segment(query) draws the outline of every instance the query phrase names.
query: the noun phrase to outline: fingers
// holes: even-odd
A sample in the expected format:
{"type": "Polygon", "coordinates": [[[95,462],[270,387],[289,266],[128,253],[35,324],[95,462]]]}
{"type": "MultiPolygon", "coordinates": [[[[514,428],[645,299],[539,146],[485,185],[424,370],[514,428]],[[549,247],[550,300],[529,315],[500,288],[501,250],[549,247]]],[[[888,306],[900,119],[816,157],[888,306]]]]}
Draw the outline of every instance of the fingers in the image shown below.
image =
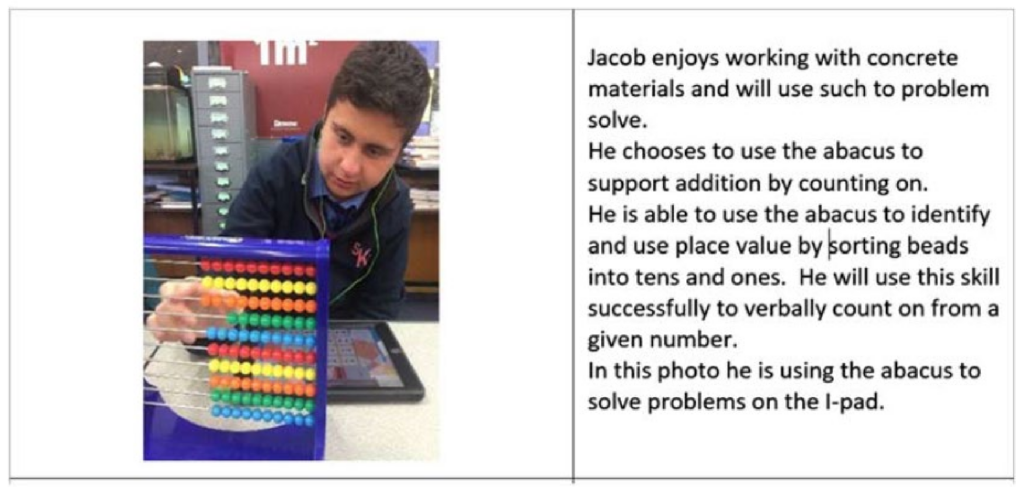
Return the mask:
{"type": "Polygon", "coordinates": [[[146,325],[158,340],[165,341],[186,341],[190,343],[195,342],[196,334],[190,330],[196,329],[201,326],[197,317],[188,306],[168,301],[163,301],[155,308],[154,313],[147,318],[146,325]]]}

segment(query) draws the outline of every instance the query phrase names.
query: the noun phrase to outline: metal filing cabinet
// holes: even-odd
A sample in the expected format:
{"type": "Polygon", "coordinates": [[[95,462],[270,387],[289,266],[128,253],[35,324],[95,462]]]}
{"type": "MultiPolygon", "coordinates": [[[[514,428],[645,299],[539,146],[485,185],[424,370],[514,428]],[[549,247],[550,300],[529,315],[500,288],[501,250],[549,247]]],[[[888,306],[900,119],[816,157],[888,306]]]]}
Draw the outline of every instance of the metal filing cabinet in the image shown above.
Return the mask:
{"type": "Polygon", "coordinates": [[[255,92],[246,71],[228,70],[209,70],[197,68],[193,72],[192,85],[195,114],[194,118],[199,176],[199,187],[202,206],[202,230],[204,235],[219,235],[224,227],[231,204],[242,187],[250,167],[256,163],[256,127],[255,92]]]}

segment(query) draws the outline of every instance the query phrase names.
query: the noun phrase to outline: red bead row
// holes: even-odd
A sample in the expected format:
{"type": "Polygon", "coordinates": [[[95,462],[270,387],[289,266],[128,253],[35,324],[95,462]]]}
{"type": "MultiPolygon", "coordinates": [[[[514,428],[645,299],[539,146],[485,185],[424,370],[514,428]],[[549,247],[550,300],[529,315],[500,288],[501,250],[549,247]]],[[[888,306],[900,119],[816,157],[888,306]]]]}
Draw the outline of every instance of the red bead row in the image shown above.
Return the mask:
{"type": "Polygon", "coordinates": [[[200,268],[206,272],[242,273],[279,276],[277,275],[315,278],[315,266],[297,263],[286,263],[278,262],[211,259],[200,259],[200,268]]]}
{"type": "Polygon", "coordinates": [[[269,361],[286,364],[316,364],[316,353],[311,351],[307,352],[272,346],[260,347],[252,347],[245,345],[212,342],[206,348],[211,357],[228,357],[236,359],[247,359],[269,361]]]}

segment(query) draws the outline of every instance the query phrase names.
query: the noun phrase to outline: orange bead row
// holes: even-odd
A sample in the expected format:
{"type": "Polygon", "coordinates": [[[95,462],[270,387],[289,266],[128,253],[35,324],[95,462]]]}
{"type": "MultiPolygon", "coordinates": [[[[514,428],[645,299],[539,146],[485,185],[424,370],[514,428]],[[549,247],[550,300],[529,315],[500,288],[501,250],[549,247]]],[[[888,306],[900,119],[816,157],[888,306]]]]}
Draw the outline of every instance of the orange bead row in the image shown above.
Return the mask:
{"type": "Polygon", "coordinates": [[[312,299],[308,300],[285,298],[273,298],[267,297],[224,295],[220,293],[211,292],[203,294],[200,299],[200,304],[205,307],[232,309],[246,308],[251,310],[296,312],[314,314],[317,309],[317,302],[312,299]]]}
{"type": "Polygon", "coordinates": [[[301,381],[293,381],[285,382],[246,377],[222,376],[213,375],[209,379],[210,388],[229,388],[233,390],[260,392],[267,394],[272,394],[305,397],[315,397],[316,388],[314,384],[307,384],[301,381]]]}

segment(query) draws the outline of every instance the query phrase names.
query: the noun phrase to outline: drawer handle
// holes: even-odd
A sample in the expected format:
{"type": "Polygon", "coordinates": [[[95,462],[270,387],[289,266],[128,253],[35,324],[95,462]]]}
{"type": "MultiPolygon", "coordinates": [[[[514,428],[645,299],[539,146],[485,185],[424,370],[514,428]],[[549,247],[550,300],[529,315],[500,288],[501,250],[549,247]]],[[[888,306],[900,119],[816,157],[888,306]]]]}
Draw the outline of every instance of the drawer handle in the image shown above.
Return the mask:
{"type": "Polygon", "coordinates": [[[227,89],[227,79],[223,77],[209,77],[208,80],[208,89],[227,89]]]}
{"type": "Polygon", "coordinates": [[[218,161],[219,162],[215,162],[215,171],[220,172],[228,172],[230,168],[229,163],[225,162],[222,162],[218,161]]]}
{"type": "Polygon", "coordinates": [[[211,123],[228,123],[228,114],[224,112],[210,112],[210,119],[211,123]]]}
{"type": "Polygon", "coordinates": [[[228,207],[222,207],[217,209],[218,213],[221,216],[227,216],[229,211],[228,207]]]}
{"type": "Polygon", "coordinates": [[[223,140],[228,138],[228,130],[224,129],[212,129],[211,134],[212,138],[216,140],[223,140]]]}
{"type": "Polygon", "coordinates": [[[229,148],[226,146],[215,146],[213,149],[214,154],[218,156],[225,156],[229,155],[229,148]]]}
{"type": "Polygon", "coordinates": [[[210,95],[209,97],[210,107],[227,107],[228,103],[228,99],[227,96],[221,95],[210,95]]]}
{"type": "Polygon", "coordinates": [[[216,181],[216,185],[219,187],[226,187],[230,186],[230,181],[228,177],[218,177],[216,181]]]}
{"type": "Polygon", "coordinates": [[[227,202],[231,200],[231,196],[230,193],[226,192],[219,192],[217,196],[218,201],[223,202],[227,202]]]}
{"type": "Polygon", "coordinates": [[[219,227],[221,230],[225,230],[226,228],[226,222],[222,221],[220,222],[219,223],[219,227]]]}

